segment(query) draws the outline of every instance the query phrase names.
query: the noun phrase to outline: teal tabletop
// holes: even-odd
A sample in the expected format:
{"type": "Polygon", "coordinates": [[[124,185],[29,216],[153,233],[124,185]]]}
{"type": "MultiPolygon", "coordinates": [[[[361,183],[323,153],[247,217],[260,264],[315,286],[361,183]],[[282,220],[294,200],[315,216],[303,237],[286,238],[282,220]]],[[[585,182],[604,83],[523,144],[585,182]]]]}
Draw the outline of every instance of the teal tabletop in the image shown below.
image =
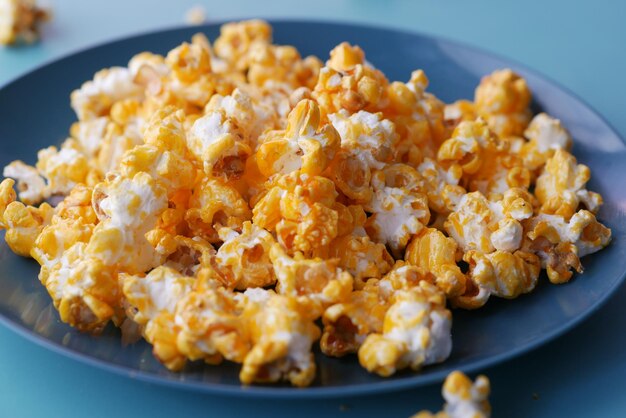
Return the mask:
{"type": "MultiPolygon", "coordinates": [[[[185,13],[193,6],[203,5],[208,21],[247,17],[323,19],[364,23],[432,34],[478,46],[526,64],[573,91],[605,117],[622,137],[626,137],[626,56],[624,48],[626,41],[626,1],[597,0],[592,2],[564,0],[526,0],[517,2],[497,0],[317,0],[308,2],[236,0],[223,1],[179,0],[175,1],[123,0],[94,1],[54,0],[49,3],[53,10],[53,20],[43,29],[43,42],[23,48],[0,48],[0,86],[33,68],[68,53],[123,36],[185,24],[185,13]]],[[[422,409],[438,409],[441,405],[440,384],[389,394],[326,400],[274,400],[234,398],[196,393],[147,383],[92,367],[47,350],[0,326],[0,418],[43,417],[219,417],[223,416],[316,417],[407,417],[422,409]]],[[[622,286],[606,305],[569,333],[534,351],[482,371],[492,382],[492,404],[495,417],[626,417],[626,316],[622,313],[626,300],[626,287],[622,286]]]]}

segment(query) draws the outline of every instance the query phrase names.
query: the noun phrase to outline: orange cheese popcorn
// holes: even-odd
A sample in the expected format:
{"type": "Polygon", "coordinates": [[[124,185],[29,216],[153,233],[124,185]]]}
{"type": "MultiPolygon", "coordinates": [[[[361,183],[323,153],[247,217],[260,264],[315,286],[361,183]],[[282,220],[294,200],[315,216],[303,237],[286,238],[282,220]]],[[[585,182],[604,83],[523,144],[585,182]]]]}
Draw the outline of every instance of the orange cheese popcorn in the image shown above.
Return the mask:
{"type": "Polygon", "coordinates": [[[129,273],[137,273],[144,272],[156,266],[158,260],[156,252],[150,243],[145,237],[146,233],[155,227],[159,216],[167,205],[166,189],[147,173],[141,172],[129,179],[118,177],[98,185],[94,189],[93,203],[100,222],[96,227],[86,249],[88,254],[98,258],[107,266],[115,266],[129,273]]]}
{"type": "Polygon", "coordinates": [[[297,49],[291,46],[280,46],[262,43],[254,43],[249,50],[249,68],[247,74],[248,81],[253,85],[261,87],[266,87],[270,84],[275,83],[283,83],[295,88],[303,86],[313,88],[317,80],[318,74],[322,66],[321,61],[317,58],[312,56],[302,59],[297,49]]]}
{"type": "Polygon", "coordinates": [[[253,47],[259,44],[263,45],[271,43],[272,31],[271,26],[266,22],[259,20],[250,20],[222,25],[220,35],[215,41],[213,46],[216,56],[225,61],[229,67],[239,70],[246,70],[250,65],[250,54],[253,47]]]}
{"type": "Polygon", "coordinates": [[[338,233],[338,213],[333,208],[337,194],[332,181],[326,178],[318,176],[310,176],[295,171],[290,174],[279,177],[273,181],[267,193],[258,201],[253,210],[253,222],[263,228],[276,233],[278,241],[291,253],[298,251],[302,252],[306,255],[325,250],[338,233]]]}
{"type": "Polygon", "coordinates": [[[319,338],[320,333],[305,305],[301,305],[295,298],[260,289],[248,289],[244,294],[246,305],[243,315],[247,322],[253,347],[245,357],[240,374],[240,379],[243,384],[250,384],[254,382],[274,382],[285,380],[296,386],[307,386],[311,383],[315,376],[316,367],[313,354],[310,350],[313,342],[319,338]]]}
{"type": "Polygon", "coordinates": [[[175,324],[180,330],[176,338],[176,345],[179,351],[191,360],[197,360],[201,359],[210,364],[218,364],[224,359],[239,363],[243,362],[251,347],[245,322],[241,315],[241,311],[235,294],[223,288],[218,288],[190,292],[178,302],[175,317],[175,324]]]}
{"type": "Polygon", "coordinates": [[[540,214],[528,220],[526,227],[529,240],[525,245],[529,251],[534,251],[541,259],[542,267],[546,269],[551,283],[561,283],[569,281],[572,275],[571,269],[582,272],[582,266],[578,258],[598,251],[608,245],[611,239],[611,230],[600,223],[590,211],[580,210],[573,215],[568,221],[563,217],[558,215],[540,214]]]}
{"type": "Polygon", "coordinates": [[[368,279],[375,278],[380,278],[390,270],[393,265],[393,259],[383,244],[372,241],[367,235],[362,236],[356,235],[346,235],[337,238],[332,244],[330,249],[329,256],[339,260],[339,267],[347,271],[354,277],[354,288],[360,288],[364,286],[368,279]]]}
{"type": "Polygon", "coordinates": [[[385,314],[391,303],[395,292],[399,290],[408,290],[416,286],[423,280],[430,280],[430,276],[424,271],[417,267],[398,262],[390,273],[380,280],[373,279],[368,281],[362,288],[351,293],[349,298],[345,301],[331,306],[325,311],[323,317],[324,329],[320,344],[322,350],[326,355],[340,357],[346,354],[357,352],[362,343],[369,334],[382,331],[385,314]]]}
{"type": "Polygon", "coordinates": [[[71,94],[71,105],[80,121],[96,118],[107,115],[113,104],[118,101],[126,99],[134,99],[141,100],[144,96],[143,91],[139,85],[134,83],[133,75],[127,68],[119,67],[114,67],[107,69],[103,69],[95,74],[93,80],[85,82],[79,90],[74,90],[71,94]]]}
{"type": "Polygon", "coordinates": [[[495,152],[500,151],[499,141],[481,119],[472,122],[468,121],[461,122],[454,130],[451,138],[443,142],[437,153],[437,160],[445,166],[454,163],[459,164],[465,174],[474,174],[479,171],[485,160],[482,153],[495,152]]]}
{"type": "Polygon", "coordinates": [[[76,184],[85,183],[89,168],[87,158],[80,152],[72,146],[71,142],[67,141],[60,150],[53,146],[43,149],[38,152],[38,161],[36,166],[41,175],[48,180],[46,195],[61,194],[68,194],[76,184]]]}
{"type": "Polygon", "coordinates": [[[371,170],[376,169],[381,169],[388,163],[393,162],[394,148],[398,139],[395,130],[395,126],[391,121],[384,119],[382,113],[370,113],[365,111],[361,111],[351,115],[345,110],[328,116],[341,138],[341,148],[350,151],[355,158],[362,159],[371,170]]]}
{"type": "Polygon", "coordinates": [[[221,227],[227,227],[240,230],[244,221],[251,219],[252,214],[248,205],[235,188],[221,180],[212,178],[203,178],[193,192],[189,204],[189,208],[185,215],[185,219],[194,234],[203,238],[212,243],[220,242],[218,232],[221,227]]]}
{"type": "Polygon", "coordinates": [[[445,308],[445,295],[435,286],[425,281],[421,281],[418,285],[408,290],[399,290],[394,294],[393,303],[385,315],[382,333],[375,333],[368,335],[358,352],[359,361],[363,367],[384,377],[392,375],[398,370],[409,367],[414,370],[418,370],[425,365],[442,362],[449,356],[452,346],[450,334],[451,324],[451,312],[445,308]]]}
{"type": "Polygon", "coordinates": [[[427,411],[421,411],[410,418],[489,418],[491,415],[491,407],[488,400],[490,392],[490,383],[487,377],[480,375],[476,379],[473,383],[466,375],[459,371],[454,371],[448,375],[443,385],[442,394],[446,402],[441,412],[434,414],[427,411]]]}
{"type": "Polygon", "coordinates": [[[54,210],[51,206],[46,203],[41,204],[39,207],[25,206],[22,202],[14,201],[7,205],[1,218],[3,226],[6,230],[5,239],[12,251],[19,255],[27,257],[29,256],[37,238],[43,229],[51,220],[54,210]]]}
{"type": "Polygon", "coordinates": [[[118,289],[117,276],[111,267],[107,266],[103,261],[89,254],[87,244],[83,242],[77,242],[62,253],[60,259],[49,267],[45,277],[41,277],[42,283],[47,289],[60,315],[61,320],[83,331],[94,333],[99,333],[114,315],[122,315],[118,310],[120,294],[118,289]]]}
{"type": "Polygon", "coordinates": [[[43,8],[38,7],[35,0],[5,0],[0,3],[0,8],[2,15],[0,19],[0,45],[14,45],[22,43],[29,44],[35,42],[39,39],[40,26],[50,18],[49,12],[43,8]]]}
{"type": "Polygon", "coordinates": [[[175,312],[177,303],[191,292],[195,279],[181,274],[171,268],[159,266],[144,277],[124,274],[120,275],[120,279],[123,294],[129,304],[133,309],[132,320],[139,324],[144,330],[144,335],[147,341],[153,344],[153,353],[163,364],[171,370],[180,370],[186,362],[186,357],[177,347],[176,340],[179,329],[175,322],[175,312]]]}
{"type": "Polygon", "coordinates": [[[233,284],[236,289],[242,290],[252,287],[266,287],[272,285],[276,282],[276,278],[270,256],[270,250],[276,242],[273,236],[266,230],[247,221],[243,223],[241,234],[230,228],[222,228],[218,231],[220,238],[223,242],[216,254],[215,262],[220,272],[228,278],[228,282],[233,284]]]}
{"type": "Polygon", "coordinates": [[[468,100],[464,100],[462,99],[450,104],[446,104],[444,108],[444,121],[447,127],[455,128],[461,121],[474,121],[477,117],[474,103],[468,100]]]}
{"type": "Polygon", "coordinates": [[[210,176],[225,174],[227,178],[240,175],[243,170],[245,160],[252,152],[250,145],[243,140],[242,133],[234,120],[221,111],[214,111],[200,118],[194,123],[188,138],[188,147],[197,160],[203,163],[205,173],[210,176]]]}
{"type": "Polygon", "coordinates": [[[483,77],[475,92],[475,101],[477,113],[486,120],[490,128],[498,135],[502,137],[513,136],[521,136],[530,120],[530,111],[528,107],[532,97],[525,80],[509,69],[494,71],[488,76],[483,77]]]}
{"type": "Polygon", "coordinates": [[[346,301],[328,307],[324,312],[322,318],[324,325],[324,329],[320,343],[321,351],[328,356],[340,357],[350,353],[356,353],[368,334],[381,331],[385,313],[389,306],[389,300],[393,291],[385,286],[380,286],[381,280],[371,279],[359,290],[354,290],[346,301]]]}
{"type": "Polygon", "coordinates": [[[318,79],[313,92],[313,97],[326,115],[335,113],[342,109],[352,114],[361,110],[374,111],[381,110],[386,102],[386,88],[388,81],[382,73],[367,63],[361,48],[353,47],[346,43],[342,43],[331,51],[331,58],[324,67],[320,70],[318,79]]]}
{"type": "Polygon", "coordinates": [[[435,156],[440,143],[449,136],[444,121],[444,104],[433,95],[425,91],[429,82],[425,74],[422,70],[412,72],[410,80],[406,83],[394,82],[387,87],[389,102],[383,112],[396,126],[400,138],[395,151],[397,160],[416,166],[426,157],[431,159],[435,156]]]}
{"type": "Polygon", "coordinates": [[[588,191],[585,186],[590,177],[590,171],[588,167],[576,162],[576,158],[564,150],[558,149],[547,162],[542,173],[537,180],[535,191],[538,201],[542,204],[540,212],[559,215],[569,219],[578,209],[581,203],[590,211],[596,213],[602,203],[602,197],[597,193],[588,191]]]}
{"type": "Polygon", "coordinates": [[[541,267],[540,259],[534,254],[520,251],[510,252],[497,250],[493,253],[485,254],[471,250],[464,254],[463,258],[469,265],[468,285],[465,293],[452,299],[454,305],[468,309],[473,309],[483,306],[487,301],[490,295],[511,299],[517,297],[521,294],[530,292],[535,288],[541,267]]]}
{"type": "MultiPolygon", "coordinates": [[[[583,268],[579,258],[608,246],[612,231],[596,219],[603,197],[585,188],[591,173],[568,152],[573,141],[560,121],[542,113],[531,119],[531,95],[525,80],[510,70],[498,70],[482,79],[473,99],[446,104],[427,91],[429,81],[423,70],[414,70],[408,82],[390,81],[366,59],[363,49],[344,42],[333,48],[326,64],[315,57],[305,57],[293,46],[272,44],[272,27],[262,20],[226,24],[213,44],[201,33],[162,56],[145,51],[132,57],[127,66],[104,69],[70,95],[77,118],[63,144],[42,149],[35,167],[16,160],[3,168],[6,179],[0,183],[0,227],[11,250],[20,255],[33,257],[41,266],[39,275],[63,321],[85,332],[98,333],[110,322],[122,329],[124,344],[142,336],[152,345],[155,357],[171,370],[181,370],[188,361],[243,363],[239,379],[245,384],[285,381],[297,386],[311,385],[316,369],[311,347],[320,338],[321,352],[332,357],[356,352],[364,368],[382,376],[442,361],[450,354],[450,313],[444,303],[472,310],[484,305],[490,296],[510,299],[533,290],[543,268],[552,283],[564,283],[583,268]]],[[[438,416],[452,418],[469,411],[479,417],[488,415],[488,384],[452,374],[443,389],[447,404],[438,416]]]]}
{"type": "Polygon", "coordinates": [[[319,107],[312,100],[301,100],[289,114],[286,131],[273,132],[259,147],[256,157],[256,162],[260,171],[266,178],[276,174],[287,174],[299,169],[302,174],[315,176],[320,174],[334,157],[340,146],[340,139],[336,130],[329,124],[321,125],[320,120],[320,114],[319,107]]]}
{"type": "Polygon", "coordinates": [[[540,113],[534,117],[525,131],[524,136],[529,140],[523,146],[520,152],[526,166],[532,170],[536,170],[542,167],[546,162],[558,149],[569,150],[572,144],[572,140],[569,134],[558,119],[553,118],[544,113],[540,113]]]}
{"type": "Polygon", "coordinates": [[[364,206],[365,210],[372,213],[366,224],[366,229],[371,237],[376,241],[388,245],[396,257],[402,253],[411,237],[427,225],[430,215],[426,194],[422,193],[421,177],[417,171],[409,166],[401,164],[387,166],[384,170],[376,172],[372,179],[374,193],[370,202],[364,206]]]}
{"type": "Polygon", "coordinates": [[[18,196],[23,203],[28,205],[32,204],[36,204],[49,197],[48,190],[46,186],[46,182],[37,169],[24,163],[21,161],[17,160],[6,166],[3,171],[3,176],[11,178],[17,181],[18,196]]]}
{"type": "Polygon", "coordinates": [[[296,298],[305,302],[312,302],[311,312],[315,312],[330,305],[347,299],[353,287],[353,279],[351,275],[338,267],[338,259],[323,260],[318,258],[312,259],[307,259],[300,253],[296,253],[292,259],[279,244],[274,244],[270,251],[270,258],[273,264],[277,279],[277,293],[296,298]]]}
{"type": "Polygon", "coordinates": [[[518,249],[522,242],[523,229],[520,221],[529,218],[532,214],[532,208],[531,203],[524,199],[524,191],[519,189],[511,189],[505,193],[506,199],[494,202],[488,200],[479,192],[468,193],[462,198],[454,212],[450,214],[444,225],[446,230],[464,252],[474,250],[485,253],[491,252],[495,249],[509,251],[514,251],[518,249]]]}
{"type": "Polygon", "coordinates": [[[445,237],[441,232],[433,228],[424,228],[421,232],[412,239],[406,250],[405,259],[411,264],[419,267],[432,274],[435,278],[435,284],[449,297],[457,296],[464,293],[466,289],[466,278],[457,265],[455,258],[457,250],[457,243],[451,238],[445,237]]]}
{"type": "Polygon", "coordinates": [[[4,179],[0,184],[0,228],[6,228],[6,224],[4,218],[4,213],[8,205],[15,201],[17,197],[15,192],[13,188],[15,181],[9,178],[10,179],[4,179]]]}

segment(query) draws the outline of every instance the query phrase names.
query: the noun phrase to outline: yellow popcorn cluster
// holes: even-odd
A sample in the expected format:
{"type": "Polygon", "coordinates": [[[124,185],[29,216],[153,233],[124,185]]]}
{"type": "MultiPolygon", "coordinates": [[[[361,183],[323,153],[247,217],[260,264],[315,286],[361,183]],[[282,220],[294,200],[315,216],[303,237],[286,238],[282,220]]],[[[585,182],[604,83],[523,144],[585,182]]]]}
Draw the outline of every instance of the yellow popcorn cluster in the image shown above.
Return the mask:
{"type": "MultiPolygon", "coordinates": [[[[303,387],[315,380],[316,368],[312,347],[318,340],[323,354],[338,357],[353,353],[365,369],[384,377],[406,368],[414,370],[446,360],[452,349],[450,305],[470,309],[482,307],[490,297],[511,298],[533,291],[544,268],[551,283],[564,283],[583,268],[579,258],[607,246],[612,232],[595,218],[603,197],[585,188],[591,173],[568,152],[573,140],[559,121],[543,113],[532,117],[528,107],[531,95],[524,79],[509,70],[497,71],[481,80],[474,98],[446,105],[426,90],[429,82],[422,70],[412,72],[409,82],[391,82],[366,59],[362,49],[344,42],[333,49],[326,64],[314,57],[302,57],[294,47],[271,44],[272,28],[261,20],[225,24],[213,44],[201,34],[162,56],[146,52],[134,56],[126,67],[105,68],[71,94],[71,104],[78,118],[64,143],[40,150],[34,167],[16,160],[4,168],[5,179],[0,185],[0,222],[7,244],[17,254],[34,258],[41,266],[40,277],[63,321],[83,331],[97,333],[110,323],[120,327],[127,342],[142,336],[154,347],[154,354],[169,370],[181,370],[188,361],[240,362],[242,383],[286,381],[303,387]],[[45,201],[61,201],[54,207],[45,201]]],[[[459,407],[484,412],[488,384],[453,374],[444,388],[449,416],[459,407]]]]}
{"type": "Polygon", "coordinates": [[[490,392],[490,383],[488,378],[482,375],[477,377],[474,382],[460,371],[454,371],[447,376],[442,388],[442,395],[446,402],[442,411],[434,414],[428,411],[421,411],[410,418],[489,418],[491,415],[491,406],[488,400],[490,392]]]}

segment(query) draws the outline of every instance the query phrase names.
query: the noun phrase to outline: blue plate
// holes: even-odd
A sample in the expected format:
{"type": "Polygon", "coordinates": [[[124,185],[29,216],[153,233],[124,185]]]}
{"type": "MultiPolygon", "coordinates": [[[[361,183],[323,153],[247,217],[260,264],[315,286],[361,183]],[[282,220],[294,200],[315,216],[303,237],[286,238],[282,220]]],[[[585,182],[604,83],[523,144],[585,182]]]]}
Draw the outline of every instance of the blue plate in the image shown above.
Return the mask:
{"type": "MultiPolygon", "coordinates": [[[[448,361],[416,373],[404,373],[385,379],[369,374],[360,367],[355,356],[336,360],[318,354],[319,373],[312,387],[304,389],[276,386],[241,387],[238,378],[238,366],[226,363],[220,366],[190,365],[181,373],[170,373],[153,358],[150,346],[144,342],[122,348],[118,331],[110,327],[99,337],[80,334],[60,321],[47,293],[37,279],[38,265],[33,261],[15,256],[2,240],[0,247],[0,322],[31,339],[53,350],[97,366],[133,377],[176,387],[221,394],[275,397],[329,397],[385,392],[441,381],[451,371],[457,369],[473,372],[536,348],[571,329],[598,308],[623,281],[626,271],[626,146],[611,127],[582,101],[553,82],[518,64],[461,44],[422,35],[356,25],[302,21],[274,21],[275,43],[295,45],[303,55],[314,54],[325,60],[330,49],[343,40],[358,44],[366,51],[367,58],[393,80],[407,80],[412,70],[422,67],[430,79],[430,90],[446,102],[470,97],[481,76],[499,68],[510,67],[526,78],[534,94],[534,109],[545,111],[561,120],[575,139],[574,154],[592,169],[591,189],[601,193],[606,201],[598,217],[613,230],[613,243],[601,252],[584,258],[585,274],[576,276],[568,285],[550,286],[544,276],[534,293],[509,301],[491,299],[485,308],[473,312],[455,311],[453,330],[454,348],[448,361]]],[[[163,54],[200,30],[213,40],[219,32],[219,23],[202,27],[182,28],[141,35],[109,43],[74,54],[39,68],[0,89],[0,167],[17,158],[33,164],[36,150],[64,140],[75,117],[69,105],[69,94],[101,68],[126,64],[134,54],[146,50],[163,54]]]]}

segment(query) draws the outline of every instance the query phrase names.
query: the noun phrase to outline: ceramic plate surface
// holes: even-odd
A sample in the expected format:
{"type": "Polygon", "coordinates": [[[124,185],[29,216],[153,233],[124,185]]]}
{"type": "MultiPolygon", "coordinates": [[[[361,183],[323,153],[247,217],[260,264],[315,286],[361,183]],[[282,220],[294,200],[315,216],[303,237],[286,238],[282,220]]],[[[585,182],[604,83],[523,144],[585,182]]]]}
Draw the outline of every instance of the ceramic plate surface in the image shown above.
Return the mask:
{"type": "MultiPolygon", "coordinates": [[[[583,259],[585,274],[576,276],[568,285],[551,286],[543,275],[534,293],[511,301],[491,299],[485,308],[471,312],[453,311],[453,351],[448,361],[416,373],[404,373],[385,379],[369,374],[359,366],[355,356],[334,360],[318,354],[318,376],[310,388],[296,389],[284,386],[258,386],[241,388],[238,378],[239,366],[226,363],[219,366],[190,365],[181,373],[170,373],[155,360],[146,342],[122,348],[118,331],[110,327],[99,337],[81,334],[60,322],[46,291],[37,278],[38,264],[14,255],[2,240],[0,244],[0,321],[38,343],[74,358],[137,378],[178,387],[220,394],[279,397],[343,396],[391,391],[440,381],[451,371],[457,369],[473,372],[536,348],[570,329],[600,306],[623,281],[626,266],[626,145],[605,121],[579,99],[554,83],[518,64],[461,44],[422,35],[356,25],[305,21],[273,21],[275,43],[295,45],[303,55],[314,54],[325,60],[331,48],[343,41],[359,44],[365,51],[368,59],[392,80],[407,81],[413,69],[424,69],[430,80],[429,90],[446,102],[472,97],[481,76],[499,68],[510,67],[526,78],[534,94],[534,111],[543,110],[561,120],[575,139],[573,153],[593,171],[589,188],[602,194],[606,200],[598,218],[613,229],[613,242],[607,249],[583,259]]],[[[200,27],[172,29],[111,42],[77,53],[41,67],[0,88],[0,167],[17,158],[33,164],[37,149],[63,141],[75,116],[69,105],[69,94],[101,68],[126,64],[133,55],[145,50],[163,54],[201,30],[213,41],[219,32],[219,23],[200,27]]]]}

